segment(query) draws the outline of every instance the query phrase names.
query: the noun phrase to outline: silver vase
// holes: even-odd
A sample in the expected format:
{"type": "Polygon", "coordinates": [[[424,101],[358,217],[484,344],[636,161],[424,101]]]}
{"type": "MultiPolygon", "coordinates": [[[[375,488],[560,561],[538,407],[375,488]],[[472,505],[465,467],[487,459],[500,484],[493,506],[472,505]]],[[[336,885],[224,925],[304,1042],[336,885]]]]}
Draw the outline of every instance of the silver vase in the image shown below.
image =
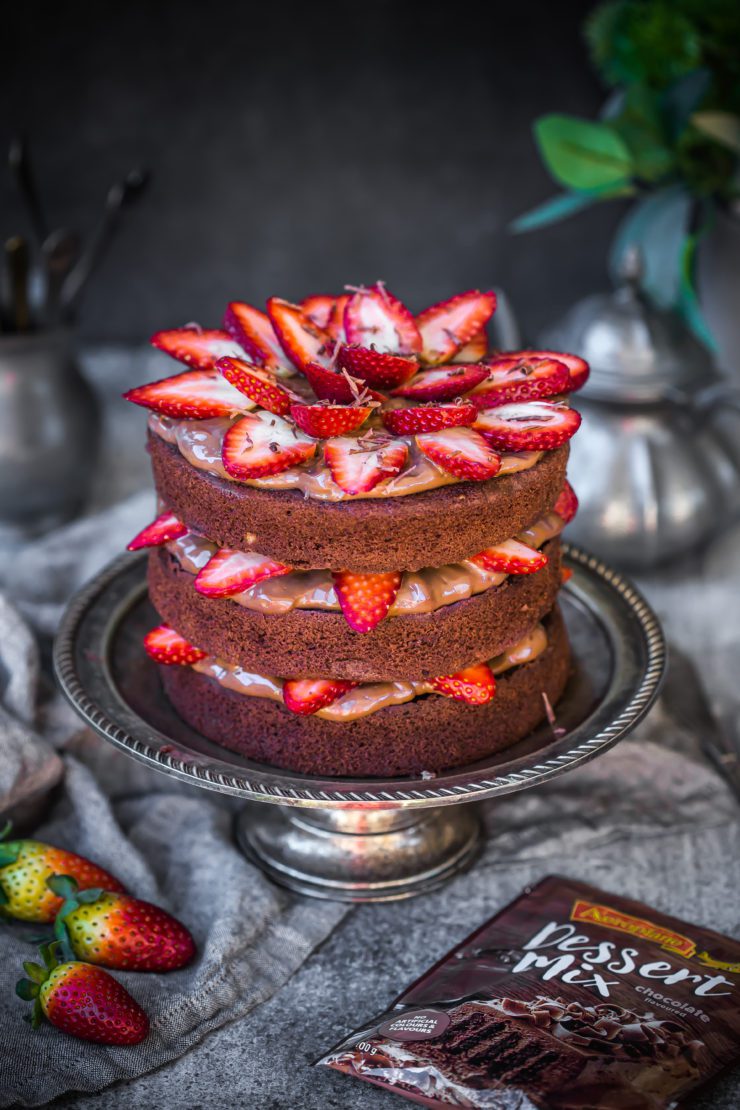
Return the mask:
{"type": "Polygon", "coordinates": [[[99,413],[94,393],[80,372],[73,354],[73,337],[67,330],[46,333],[0,336],[0,522],[22,528],[30,534],[38,534],[74,516],[85,504],[95,472],[99,442],[99,413]]]}

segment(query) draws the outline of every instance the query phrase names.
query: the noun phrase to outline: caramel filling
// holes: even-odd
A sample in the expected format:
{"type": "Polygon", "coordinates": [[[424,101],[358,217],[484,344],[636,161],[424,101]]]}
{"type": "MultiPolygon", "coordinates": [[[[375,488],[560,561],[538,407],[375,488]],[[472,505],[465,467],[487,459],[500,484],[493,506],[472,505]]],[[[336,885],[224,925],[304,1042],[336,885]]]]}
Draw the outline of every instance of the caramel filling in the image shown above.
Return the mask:
{"type": "MultiPolygon", "coordinates": [[[[353,495],[347,494],[334,482],[321,450],[307,463],[266,478],[248,480],[240,484],[262,489],[301,491],[305,496],[327,501],[361,500],[409,495],[458,483],[459,479],[439,467],[419,451],[413,436],[395,437],[406,443],[410,451],[404,469],[394,477],[383,480],[370,492],[353,495]]],[[[224,435],[234,421],[229,419],[184,420],[151,413],[148,426],[152,432],[178,449],[183,457],[194,467],[230,481],[239,481],[226,472],[221,459],[221,452],[224,435]]],[[[543,451],[522,451],[502,454],[498,477],[530,469],[542,457],[543,451]]]]}
{"type": "MultiPolygon", "coordinates": [[[[329,706],[318,711],[315,716],[337,722],[345,722],[357,719],[391,706],[402,704],[422,695],[439,694],[426,681],[397,681],[361,684],[348,691],[329,706]]],[[[215,658],[208,657],[192,665],[193,669],[216,681],[223,687],[244,695],[265,698],[278,702],[283,702],[281,679],[271,676],[252,673],[241,667],[227,664],[215,658]]],[[[547,646],[547,636],[542,625],[538,624],[515,645],[488,663],[495,676],[518,666],[531,662],[544,652],[547,646]]]]}
{"type": "MultiPolygon", "coordinates": [[[[488,571],[468,560],[459,563],[404,573],[397,596],[389,611],[389,616],[429,613],[502,584],[509,577],[505,573],[488,571]]],[[[285,613],[293,609],[335,611],[340,610],[330,571],[325,570],[297,571],[264,580],[242,592],[230,596],[232,600],[248,609],[272,615],[285,613]]],[[[188,573],[197,574],[219,548],[193,532],[165,545],[188,573]]],[[[551,510],[515,537],[518,541],[538,549],[561,532],[564,526],[562,518],[551,510]]]]}

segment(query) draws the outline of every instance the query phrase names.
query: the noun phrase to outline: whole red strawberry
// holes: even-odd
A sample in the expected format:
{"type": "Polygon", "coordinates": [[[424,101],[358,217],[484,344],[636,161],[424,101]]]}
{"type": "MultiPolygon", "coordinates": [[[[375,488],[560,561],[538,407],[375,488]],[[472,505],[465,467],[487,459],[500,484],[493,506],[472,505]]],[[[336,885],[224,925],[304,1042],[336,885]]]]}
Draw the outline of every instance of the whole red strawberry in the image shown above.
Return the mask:
{"type": "Polygon", "coordinates": [[[82,962],[72,961],[58,962],[54,952],[55,944],[41,948],[43,965],[27,962],[23,966],[28,978],[22,978],[16,985],[16,993],[22,1000],[34,1002],[30,1023],[36,1029],[45,1017],[53,1025],[62,1031],[87,1041],[118,1046],[139,1044],[149,1033],[149,1021],[145,1012],[120,983],[105,971],[82,962]]]}
{"type": "Polygon", "coordinates": [[[184,926],[160,907],[127,895],[97,890],[78,891],[75,881],[65,876],[56,876],[47,881],[51,891],[66,898],[55,921],[55,934],[65,956],[121,970],[165,972],[183,967],[195,955],[195,945],[192,937],[184,926]]]}
{"type": "MultiPolygon", "coordinates": [[[[80,890],[96,887],[118,892],[124,892],[124,887],[114,876],[83,857],[36,840],[21,839],[0,842],[0,918],[4,915],[17,919],[37,923],[53,923],[63,900],[46,885],[48,877],[61,874],[68,875],[75,880],[80,890]]],[[[0,835],[0,841],[10,828],[9,824],[0,835]]]]}

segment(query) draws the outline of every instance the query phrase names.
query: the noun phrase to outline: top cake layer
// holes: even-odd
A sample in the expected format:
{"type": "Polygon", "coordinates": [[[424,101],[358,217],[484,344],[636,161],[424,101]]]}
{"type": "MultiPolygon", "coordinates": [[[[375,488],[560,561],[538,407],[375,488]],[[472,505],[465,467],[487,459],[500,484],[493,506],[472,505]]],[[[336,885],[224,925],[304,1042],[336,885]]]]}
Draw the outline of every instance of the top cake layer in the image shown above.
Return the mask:
{"type": "Polygon", "coordinates": [[[312,296],[299,306],[272,297],[267,314],[237,301],[228,307],[223,331],[190,327],[157,334],[154,344],[194,369],[130,391],[126,397],[153,410],[149,442],[161,501],[190,529],[221,546],[256,551],[295,567],[372,572],[440,565],[471,556],[483,545],[505,542],[554,505],[563,483],[568,440],[581,420],[564,398],[585,381],[586,364],[572,356],[530,351],[487,358],[485,326],[495,307],[495,295],[471,290],[414,316],[379,283],[337,298],[312,296]]]}

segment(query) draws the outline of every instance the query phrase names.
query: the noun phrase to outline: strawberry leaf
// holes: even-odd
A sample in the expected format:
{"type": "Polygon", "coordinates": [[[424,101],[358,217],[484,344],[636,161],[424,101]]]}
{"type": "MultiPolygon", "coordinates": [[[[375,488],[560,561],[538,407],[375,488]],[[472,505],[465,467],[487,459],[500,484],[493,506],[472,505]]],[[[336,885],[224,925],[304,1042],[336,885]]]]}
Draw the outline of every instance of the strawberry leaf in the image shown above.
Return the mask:
{"type": "MultiPolygon", "coordinates": [[[[41,965],[28,961],[24,961],[22,965],[25,972],[32,984],[40,984],[44,982],[46,978],[46,969],[41,965]]],[[[21,980],[21,982],[27,982],[27,980],[21,980]]]]}
{"type": "Polygon", "coordinates": [[[79,888],[75,879],[68,875],[53,875],[46,880],[46,884],[51,891],[60,897],[65,899],[69,899],[77,896],[79,888]]]}
{"type": "MultiPolygon", "coordinates": [[[[24,978],[18,981],[15,986],[15,992],[18,997],[25,1001],[34,1001],[37,997],[39,988],[37,983],[44,980],[34,981],[24,978]]],[[[27,964],[23,964],[25,969],[27,964]]],[[[45,972],[43,976],[45,979],[45,972]]]]}

